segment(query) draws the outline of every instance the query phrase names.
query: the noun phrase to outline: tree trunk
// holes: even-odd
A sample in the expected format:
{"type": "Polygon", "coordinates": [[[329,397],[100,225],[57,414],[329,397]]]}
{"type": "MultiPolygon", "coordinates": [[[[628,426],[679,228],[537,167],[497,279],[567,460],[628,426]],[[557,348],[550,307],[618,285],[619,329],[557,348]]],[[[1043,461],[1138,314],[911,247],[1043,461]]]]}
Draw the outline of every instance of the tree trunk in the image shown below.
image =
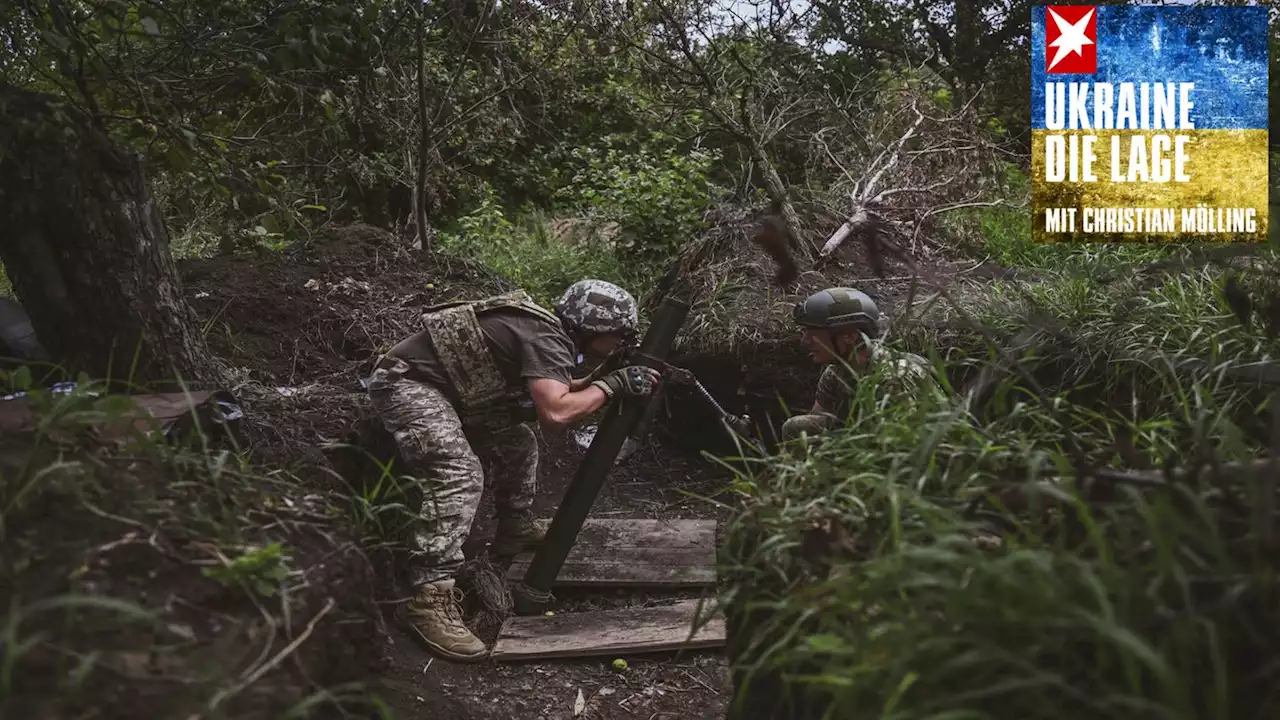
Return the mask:
{"type": "Polygon", "coordinates": [[[416,183],[415,222],[417,229],[417,249],[428,252],[433,250],[432,236],[429,230],[429,219],[426,205],[427,195],[428,160],[430,151],[430,137],[425,85],[426,60],[424,39],[425,3],[419,3],[416,20],[417,80],[418,117],[420,134],[416,183]]]}
{"type": "Polygon", "coordinates": [[[782,218],[788,229],[794,251],[798,252],[806,259],[813,256],[813,243],[807,242],[804,238],[799,217],[790,199],[789,194],[781,178],[764,147],[753,138],[750,149],[755,163],[761,168],[768,194],[775,205],[779,207],[782,218]]]}
{"type": "Polygon", "coordinates": [[[120,147],[72,108],[50,96],[23,91],[0,81],[0,215],[6,224],[0,232],[0,257],[44,347],[71,377],[82,371],[93,378],[135,383],[216,382],[220,375],[182,293],[165,226],[138,158],[120,147]]]}

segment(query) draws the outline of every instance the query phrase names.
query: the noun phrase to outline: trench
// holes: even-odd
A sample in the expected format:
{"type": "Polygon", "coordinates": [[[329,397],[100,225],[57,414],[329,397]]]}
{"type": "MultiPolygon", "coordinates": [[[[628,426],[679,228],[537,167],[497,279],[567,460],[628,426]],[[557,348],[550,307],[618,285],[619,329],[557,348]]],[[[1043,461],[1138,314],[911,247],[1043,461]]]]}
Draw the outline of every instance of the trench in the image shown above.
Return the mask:
{"type": "MultiPolygon", "coordinates": [[[[401,719],[439,717],[513,719],[555,717],[575,699],[568,686],[617,691],[591,701],[603,703],[601,717],[624,716],[627,710],[658,717],[723,717],[732,691],[724,649],[635,654],[625,677],[612,672],[609,657],[463,666],[433,659],[398,625],[397,602],[410,594],[404,576],[407,557],[393,537],[373,541],[368,552],[381,586],[378,593],[389,638],[382,693],[401,719]],[[618,708],[617,704],[640,691],[649,693],[618,708]]],[[[718,519],[717,546],[732,512],[702,498],[722,496],[731,479],[729,470],[705,456],[732,457],[739,451],[712,408],[692,389],[672,383],[643,443],[616,463],[592,509],[591,517],[626,519],[718,519]]],[[[691,372],[728,412],[750,415],[758,437],[771,447],[789,410],[810,404],[817,372],[802,349],[786,342],[754,347],[738,353],[672,352],[668,362],[691,372]]],[[[395,457],[394,442],[374,417],[366,417],[350,439],[360,449],[336,452],[331,459],[358,496],[372,493],[383,475],[379,465],[395,457]]],[[[571,431],[559,437],[540,438],[539,487],[534,512],[543,519],[552,517],[586,450],[571,431]]],[[[557,613],[646,606],[710,596],[715,590],[624,589],[594,590],[558,588],[555,592],[557,613]]],[[[484,557],[495,527],[491,490],[487,488],[464,550],[470,559],[484,557]]],[[[468,590],[464,610],[469,626],[491,647],[501,626],[483,615],[483,605],[468,590]]],[[[412,509],[416,497],[400,500],[412,509]]]]}
{"type": "MultiPolygon", "coordinates": [[[[768,450],[776,449],[782,423],[791,415],[811,406],[819,370],[811,362],[806,351],[796,343],[783,341],[752,346],[736,353],[691,352],[674,352],[668,362],[691,372],[727,412],[750,417],[754,434],[768,450]]],[[[656,429],[670,438],[674,446],[685,452],[696,454],[704,452],[719,456],[731,456],[739,452],[736,443],[722,428],[717,411],[699,397],[693,388],[674,385],[668,391],[664,406],[655,419],[656,429]]]]}

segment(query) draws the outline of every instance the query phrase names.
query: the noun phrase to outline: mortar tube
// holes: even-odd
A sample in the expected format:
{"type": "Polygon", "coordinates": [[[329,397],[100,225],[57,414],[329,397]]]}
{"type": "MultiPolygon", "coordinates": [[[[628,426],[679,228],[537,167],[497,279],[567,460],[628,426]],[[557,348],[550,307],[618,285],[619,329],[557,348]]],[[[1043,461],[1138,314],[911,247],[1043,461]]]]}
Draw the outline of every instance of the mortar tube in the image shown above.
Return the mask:
{"type": "MultiPolygon", "coordinates": [[[[538,546],[523,580],[512,588],[515,612],[521,615],[541,614],[551,607],[554,599],[549,592],[623,446],[651,404],[642,400],[622,398],[609,408],[573,479],[567,489],[543,540],[538,546]]],[[[689,304],[668,296],[661,305],[632,362],[662,371],[665,359],[690,310],[689,304]]]]}

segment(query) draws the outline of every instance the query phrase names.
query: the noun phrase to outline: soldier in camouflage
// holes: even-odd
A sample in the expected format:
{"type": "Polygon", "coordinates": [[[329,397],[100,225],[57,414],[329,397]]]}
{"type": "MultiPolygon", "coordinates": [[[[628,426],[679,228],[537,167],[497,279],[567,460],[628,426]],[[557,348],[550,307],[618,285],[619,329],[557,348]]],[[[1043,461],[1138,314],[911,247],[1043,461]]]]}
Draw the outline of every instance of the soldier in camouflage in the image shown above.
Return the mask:
{"type": "Polygon", "coordinates": [[[498,524],[493,550],[509,556],[540,542],[546,532],[532,518],[531,507],[536,489],[538,443],[530,422],[535,418],[544,430],[558,432],[596,411],[618,394],[645,396],[653,392],[660,377],[649,367],[623,367],[598,378],[571,378],[579,357],[605,358],[638,330],[637,302],[624,289],[599,280],[584,280],[569,287],[552,313],[535,304],[524,292],[517,292],[474,302],[462,301],[431,307],[423,315],[424,330],[401,341],[377,362],[368,388],[372,405],[396,441],[402,458],[423,490],[423,504],[414,532],[410,573],[415,594],[408,607],[408,621],[430,650],[446,658],[465,661],[483,658],[487,648],[463,623],[454,576],[464,561],[462,547],[470,531],[487,477],[493,485],[498,524]]]}
{"type": "Polygon", "coordinates": [[[803,434],[818,436],[842,424],[849,411],[850,400],[859,377],[865,376],[873,365],[880,365],[880,382],[890,383],[890,392],[903,391],[927,375],[927,362],[920,356],[908,353],[894,353],[878,342],[882,334],[885,319],[871,298],[858,290],[836,287],[814,293],[794,307],[794,319],[802,329],[800,341],[809,351],[814,362],[825,366],[820,377],[813,407],[809,412],[789,418],[782,426],[782,440],[792,440],[803,434]]]}

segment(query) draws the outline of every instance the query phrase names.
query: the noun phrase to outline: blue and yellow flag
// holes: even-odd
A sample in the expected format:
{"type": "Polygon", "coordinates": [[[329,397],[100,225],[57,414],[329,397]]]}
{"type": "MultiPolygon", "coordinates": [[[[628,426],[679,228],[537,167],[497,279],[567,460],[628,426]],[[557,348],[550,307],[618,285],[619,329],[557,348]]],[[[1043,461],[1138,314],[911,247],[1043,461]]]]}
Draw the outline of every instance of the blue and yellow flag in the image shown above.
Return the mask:
{"type": "Polygon", "coordinates": [[[1041,242],[1168,241],[1219,242],[1261,242],[1267,238],[1268,180],[1268,15],[1266,7],[1212,6],[1130,6],[1052,5],[1032,9],[1032,199],[1034,239],[1041,242]]]}

